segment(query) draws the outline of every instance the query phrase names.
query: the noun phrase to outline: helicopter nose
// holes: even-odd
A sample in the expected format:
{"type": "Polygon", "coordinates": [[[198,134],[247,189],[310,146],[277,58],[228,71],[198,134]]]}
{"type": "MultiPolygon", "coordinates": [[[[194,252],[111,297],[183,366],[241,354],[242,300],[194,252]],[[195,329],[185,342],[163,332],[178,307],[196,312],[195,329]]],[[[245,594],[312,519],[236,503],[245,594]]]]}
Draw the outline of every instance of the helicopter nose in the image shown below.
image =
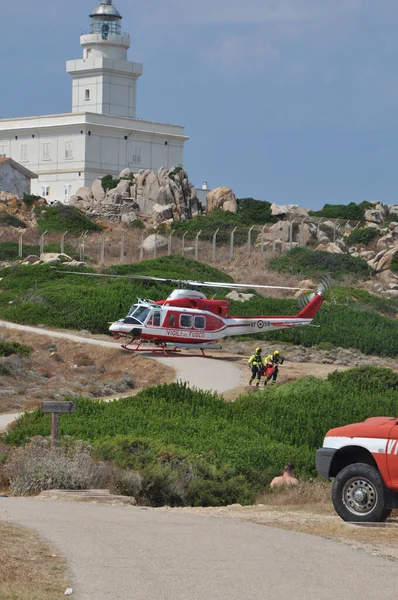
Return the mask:
{"type": "Polygon", "coordinates": [[[111,323],[109,330],[113,335],[131,335],[138,338],[142,331],[142,327],[137,326],[127,322],[127,324],[125,319],[121,319],[121,320],[111,323]]]}

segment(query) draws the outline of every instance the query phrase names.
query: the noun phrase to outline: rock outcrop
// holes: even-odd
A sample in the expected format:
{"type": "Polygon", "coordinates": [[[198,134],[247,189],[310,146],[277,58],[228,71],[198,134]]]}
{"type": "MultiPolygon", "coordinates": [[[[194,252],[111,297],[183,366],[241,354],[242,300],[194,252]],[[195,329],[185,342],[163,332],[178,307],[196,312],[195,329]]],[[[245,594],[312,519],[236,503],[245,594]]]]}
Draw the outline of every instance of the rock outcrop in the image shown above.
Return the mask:
{"type": "Polygon", "coordinates": [[[203,208],[197,196],[196,191],[186,172],[181,166],[173,169],[162,168],[157,171],[142,170],[138,173],[133,173],[129,167],[120,172],[117,185],[111,189],[104,190],[102,180],[98,179],[93,182],[91,188],[81,187],[72,198],[71,203],[85,212],[89,217],[113,221],[122,221],[127,223],[134,220],[133,215],[141,217],[145,215],[153,219],[154,225],[171,219],[174,221],[187,220],[203,212],[203,208]]]}
{"type": "Polygon", "coordinates": [[[237,214],[238,207],[237,203],[236,198],[231,188],[221,186],[214,189],[210,191],[207,195],[207,201],[206,212],[208,213],[215,209],[221,209],[225,211],[229,211],[237,214]]]}

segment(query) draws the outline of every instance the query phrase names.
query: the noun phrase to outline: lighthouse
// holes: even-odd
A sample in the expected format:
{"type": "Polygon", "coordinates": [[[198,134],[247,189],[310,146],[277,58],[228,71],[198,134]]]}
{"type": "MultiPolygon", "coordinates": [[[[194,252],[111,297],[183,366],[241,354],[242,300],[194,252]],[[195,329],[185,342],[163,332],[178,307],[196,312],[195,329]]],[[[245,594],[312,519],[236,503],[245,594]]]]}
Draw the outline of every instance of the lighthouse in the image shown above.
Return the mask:
{"type": "Polygon", "coordinates": [[[90,14],[91,23],[89,32],[81,34],[80,41],[83,51],[83,59],[67,62],[67,71],[72,77],[73,82],[72,97],[72,112],[80,112],[89,111],[98,113],[132,118],[136,119],[137,80],[142,75],[143,67],[141,63],[132,62],[127,59],[127,53],[130,46],[130,38],[129,34],[122,32],[121,23],[122,17],[111,0],[104,0],[90,14]]]}
{"type": "MultiPolygon", "coordinates": [[[[129,60],[130,35],[122,30],[122,17],[112,0],[100,0],[99,4],[91,11],[89,29],[80,36],[82,58],[67,61],[66,68],[72,79],[72,111],[68,113],[26,117],[0,119],[0,155],[10,157],[38,175],[37,179],[32,180],[31,193],[40,195],[50,202],[59,201],[68,204],[76,191],[91,187],[94,180],[109,174],[115,177],[128,166],[134,173],[143,170],[156,170],[162,167],[168,168],[183,164],[184,145],[187,139],[183,126],[137,118],[137,82],[143,71],[143,64],[129,60]]],[[[172,93],[165,89],[162,94],[172,93]]]]}

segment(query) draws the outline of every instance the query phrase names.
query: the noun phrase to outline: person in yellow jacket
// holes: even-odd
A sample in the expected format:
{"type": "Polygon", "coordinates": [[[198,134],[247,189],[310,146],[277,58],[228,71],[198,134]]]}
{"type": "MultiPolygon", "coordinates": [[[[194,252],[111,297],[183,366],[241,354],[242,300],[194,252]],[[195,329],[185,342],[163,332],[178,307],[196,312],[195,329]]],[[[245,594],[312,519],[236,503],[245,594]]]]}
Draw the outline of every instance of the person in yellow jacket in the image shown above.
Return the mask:
{"type": "Polygon", "coordinates": [[[253,380],[257,377],[257,381],[256,385],[259,386],[264,367],[264,361],[261,355],[262,349],[258,347],[255,351],[255,353],[251,355],[248,361],[250,367],[252,372],[251,378],[248,385],[252,385],[253,380]]]}
{"type": "Polygon", "coordinates": [[[275,385],[278,374],[279,368],[278,370],[278,365],[284,363],[284,358],[280,354],[279,350],[275,350],[272,354],[268,355],[264,360],[264,378],[265,376],[264,382],[264,386],[266,386],[268,382],[272,379],[272,385],[275,385]]]}

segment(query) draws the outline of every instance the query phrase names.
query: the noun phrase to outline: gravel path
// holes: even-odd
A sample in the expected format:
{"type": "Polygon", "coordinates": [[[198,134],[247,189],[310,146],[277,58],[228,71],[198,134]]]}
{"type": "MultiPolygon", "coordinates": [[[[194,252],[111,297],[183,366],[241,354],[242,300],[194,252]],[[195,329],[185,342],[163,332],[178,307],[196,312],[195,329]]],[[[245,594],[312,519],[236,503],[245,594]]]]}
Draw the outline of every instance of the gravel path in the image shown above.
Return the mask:
{"type": "Polygon", "coordinates": [[[322,538],[246,523],[163,510],[19,498],[0,498],[0,519],[32,528],[55,544],[68,560],[74,596],[78,600],[239,600],[262,600],[269,598],[276,600],[331,600],[361,596],[361,600],[395,600],[398,586],[398,564],[322,538]]]}

